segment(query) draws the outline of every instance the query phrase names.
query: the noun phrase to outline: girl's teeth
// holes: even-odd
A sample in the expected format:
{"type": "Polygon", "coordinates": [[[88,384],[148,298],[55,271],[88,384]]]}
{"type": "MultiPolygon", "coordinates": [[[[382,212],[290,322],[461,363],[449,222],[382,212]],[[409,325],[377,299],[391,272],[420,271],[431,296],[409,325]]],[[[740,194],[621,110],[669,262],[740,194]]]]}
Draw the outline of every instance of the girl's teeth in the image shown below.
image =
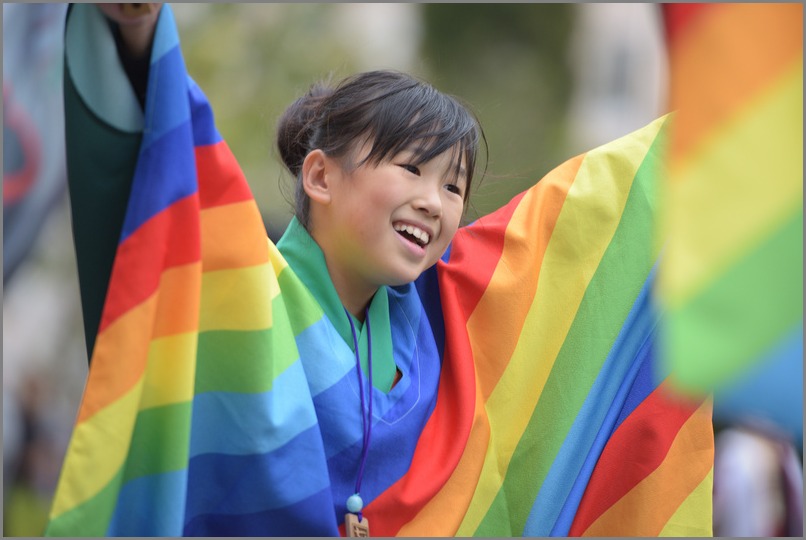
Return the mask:
{"type": "Polygon", "coordinates": [[[395,229],[402,232],[405,232],[416,238],[425,245],[430,241],[430,237],[428,233],[410,225],[400,225],[395,227],[395,229]]]}

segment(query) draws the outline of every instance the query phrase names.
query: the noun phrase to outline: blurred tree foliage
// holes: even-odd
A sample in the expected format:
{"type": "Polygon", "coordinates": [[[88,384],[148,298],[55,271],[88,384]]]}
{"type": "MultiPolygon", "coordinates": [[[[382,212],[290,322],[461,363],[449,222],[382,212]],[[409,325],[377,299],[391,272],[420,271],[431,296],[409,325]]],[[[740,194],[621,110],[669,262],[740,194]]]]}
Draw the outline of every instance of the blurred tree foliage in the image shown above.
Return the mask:
{"type": "MultiPolygon", "coordinates": [[[[572,78],[566,62],[566,48],[573,18],[573,4],[411,4],[419,13],[423,26],[420,57],[413,66],[387,65],[383,67],[407,70],[432,82],[437,88],[460,97],[476,112],[487,134],[490,151],[488,175],[474,190],[468,219],[493,211],[565,159],[564,117],[572,78]]],[[[372,20],[345,20],[338,4],[303,4],[286,3],[280,4],[174,4],[188,70],[212,102],[217,124],[243,168],[272,234],[281,233],[291,215],[289,175],[281,168],[274,145],[274,132],[279,115],[315,81],[332,75],[335,81],[360,69],[354,51],[360,25],[374,24],[372,20]]]]}
{"type": "Polygon", "coordinates": [[[503,205],[513,196],[534,183],[552,168],[566,159],[565,118],[572,82],[566,53],[573,20],[573,4],[456,4],[423,4],[425,32],[422,53],[430,68],[430,80],[442,90],[462,97],[477,114],[487,135],[489,146],[489,174],[476,188],[470,214],[483,215],[503,205]]]}
{"type": "Polygon", "coordinates": [[[270,232],[275,237],[284,229],[292,214],[290,175],[282,168],[278,153],[273,145],[277,120],[287,106],[307,90],[314,81],[331,75],[338,79],[356,70],[348,54],[335,38],[330,24],[336,4],[173,4],[189,72],[206,94],[214,110],[217,126],[237,158],[249,181],[270,232]]]}

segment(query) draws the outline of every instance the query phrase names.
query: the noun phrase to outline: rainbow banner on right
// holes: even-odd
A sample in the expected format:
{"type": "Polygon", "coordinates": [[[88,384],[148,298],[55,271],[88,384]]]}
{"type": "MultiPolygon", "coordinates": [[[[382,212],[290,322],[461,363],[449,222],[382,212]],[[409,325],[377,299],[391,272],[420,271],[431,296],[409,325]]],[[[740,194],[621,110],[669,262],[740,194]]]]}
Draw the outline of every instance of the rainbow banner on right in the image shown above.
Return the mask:
{"type": "Polygon", "coordinates": [[[658,280],[658,296],[667,314],[661,349],[676,386],[688,392],[715,392],[715,416],[729,421],[759,421],[784,432],[802,449],[803,369],[803,37],[801,4],[663,4],[670,63],[670,108],[676,112],[670,132],[668,155],[669,180],[666,186],[663,222],[665,243],[658,280]]]}

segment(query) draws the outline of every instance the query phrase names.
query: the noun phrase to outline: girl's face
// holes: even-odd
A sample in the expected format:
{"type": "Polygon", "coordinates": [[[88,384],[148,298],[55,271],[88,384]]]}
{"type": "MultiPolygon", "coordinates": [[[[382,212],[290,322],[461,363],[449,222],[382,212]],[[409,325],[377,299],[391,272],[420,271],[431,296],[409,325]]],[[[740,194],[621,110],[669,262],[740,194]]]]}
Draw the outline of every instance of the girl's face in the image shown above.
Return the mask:
{"type": "MultiPolygon", "coordinates": [[[[322,219],[314,224],[314,237],[324,251],[329,271],[339,293],[371,295],[381,285],[402,285],[413,281],[425,270],[436,263],[445,251],[457,230],[464,210],[464,193],[467,188],[465,172],[454,180],[455,153],[448,151],[419,166],[413,166],[413,152],[405,151],[378,165],[365,164],[351,171],[340,169],[332,174],[330,181],[331,200],[322,219]]],[[[359,153],[357,163],[365,154],[359,153]]]]}

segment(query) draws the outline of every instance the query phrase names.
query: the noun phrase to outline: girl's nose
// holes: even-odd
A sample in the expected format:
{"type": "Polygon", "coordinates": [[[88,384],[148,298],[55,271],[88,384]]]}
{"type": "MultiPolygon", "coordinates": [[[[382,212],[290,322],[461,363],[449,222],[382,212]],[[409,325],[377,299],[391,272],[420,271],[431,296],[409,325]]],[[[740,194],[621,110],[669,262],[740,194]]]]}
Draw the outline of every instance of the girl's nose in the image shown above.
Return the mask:
{"type": "Polygon", "coordinates": [[[416,209],[431,217],[440,217],[442,210],[442,201],[440,191],[440,187],[424,183],[413,202],[416,209]]]}

